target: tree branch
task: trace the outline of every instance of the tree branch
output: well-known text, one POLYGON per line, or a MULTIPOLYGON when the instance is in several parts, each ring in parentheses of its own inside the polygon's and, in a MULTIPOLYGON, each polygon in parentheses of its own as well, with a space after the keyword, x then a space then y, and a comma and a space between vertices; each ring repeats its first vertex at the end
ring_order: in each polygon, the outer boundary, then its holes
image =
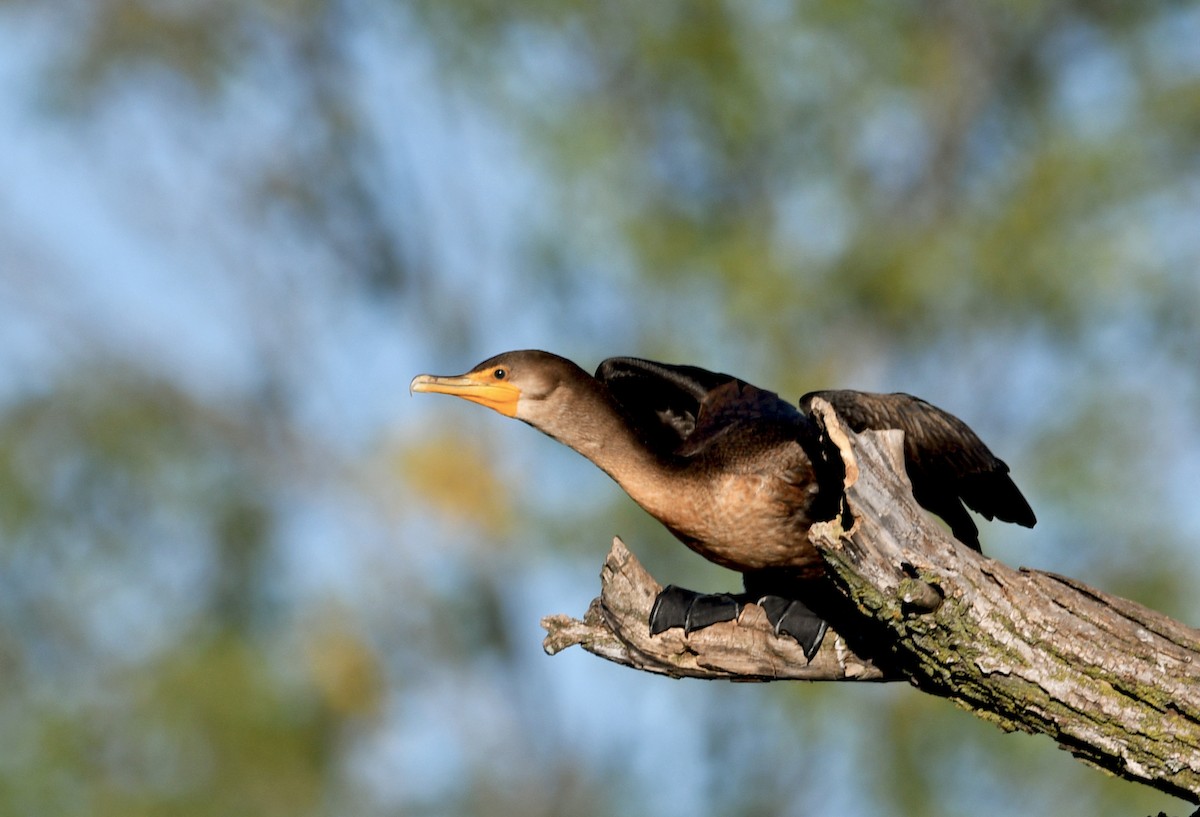
POLYGON ((593 601, 582 621, 561 614, 542 618, 542 625, 548 632, 542 646, 551 655, 576 644, 601 657, 637 669, 671 676, 748 681, 791 680, 899 680, 899 675, 889 678, 870 661, 857 656, 836 633, 830 629, 811 663, 807 662, 798 643, 794 639, 776 637, 760 606, 748 604, 736 622, 723 622, 686 635, 674 629, 655 636, 649 634, 648 617, 654 600, 661 588, 619 538, 615 538, 601 573, 602 595, 593 601))
POLYGON ((650 637, 647 624, 650 607, 660 587, 617 539, 602 571, 602 591, 581 622, 565 616, 547 616, 545 648, 551 655, 575 643, 611 661, 670 676, 748 680, 906 680, 928 693, 951 699, 1004 729, 1047 734, 1080 759, 1125 778, 1200 804, 1200 632, 1154 611, 1055 574, 1026 569, 1014 570, 955 541, 915 503, 903 466, 900 432, 852 434, 822 400, 813 411, 846 466, 844 518, 813 526, 809 538, 827 563, 829 602, 819 609, 832 627, 810 664, 792 639, 775 638, 759 607, 748 605, 739 620, 684 635, 675 630, 650 637))

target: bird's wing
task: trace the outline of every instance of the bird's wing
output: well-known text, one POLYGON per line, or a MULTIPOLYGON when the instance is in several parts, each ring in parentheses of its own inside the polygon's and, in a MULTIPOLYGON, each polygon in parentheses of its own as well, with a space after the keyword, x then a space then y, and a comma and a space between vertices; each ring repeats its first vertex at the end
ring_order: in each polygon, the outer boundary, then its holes
POLYGON ((799 423, 806 423, 805 418, 789 403, 774 393, 737 379, 731 380, 709 391, 702 402, 694 430, 681 447, 679 453, 689 456, 697 454, 707 449, 720 447, 724 451, 767 445, 782 440, 793 439, 802 432, 799 423))
POLYGON ((649 447, 662 454, 679 454, 681 448, 695 433, 702 406, 711 393, 730 382, 739 382, 731 376, 712 372, 697 367, 665 364, 629 357, 613 357, 602 362, 596 371, 595 378, 604 385, 649 447))
POLYGON ((959 500, 989 520, 994 518, 1031 527, 1037 522, 1034 513, 1009 475, 1008 465, 995 456, 972 430, 960 419, 914 396, 902 393, 880 394, 843 390, 810 392, 800 399, 800 407, 809 413, 812 398, 825 398, 854 431, 896 429, 903 430, 906 466, 917 502, 945 519, 958 539, 978 549, 978 530, 959 500))
POLYGON ((735 377, 691 366, 665 364, 633 358, 606 359, 597 369, 596 378, 605 385, 647 443, 659 453, 688 457, 715 450, 727 439, 734 448, 744 445, 746 436, 775 434, 795 433, 795 423, 806 421, 796 408, 772 392, 760 389, 735 377))

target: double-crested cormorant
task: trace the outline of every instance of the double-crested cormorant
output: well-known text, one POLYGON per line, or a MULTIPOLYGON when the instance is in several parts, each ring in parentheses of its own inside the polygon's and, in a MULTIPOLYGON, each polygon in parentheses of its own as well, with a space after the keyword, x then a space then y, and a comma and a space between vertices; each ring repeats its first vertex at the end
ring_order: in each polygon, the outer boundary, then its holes
POLYGON ((901 428, 907 469, 917 502, 946 520, 956 538, 978 551, 978 530, 962 503, 986 517, 1034 526, 1035 514, 1008 475, 1008 469, 961 420, 911 395, 836 391, 810 392, 795 405, 734 377, 697 368, 622 357, 602 361, 594 377, 567 359, 542 351, 513 351, 493 357, 460 376, 419 375, 411 381, 410 391, 444 393, 470 400, 525 422, 582 454, 606 472, 640 505, 701 556, 742 573, 747 593, 702 595, 671 586, 663 589, 649 621, 654 633, 677 626, 692 630, 735 617, 746 601, 760 601, 777 630, 794 636, 811 656, 819 646, 826 625, 800 601, 805 581, 820 575, 822 562, 806 536, 810 524, 836 515, 841 487, 841 463, 825 456, 817 424, 805 413, 814 397, 826 399, 853 430, 901 428))

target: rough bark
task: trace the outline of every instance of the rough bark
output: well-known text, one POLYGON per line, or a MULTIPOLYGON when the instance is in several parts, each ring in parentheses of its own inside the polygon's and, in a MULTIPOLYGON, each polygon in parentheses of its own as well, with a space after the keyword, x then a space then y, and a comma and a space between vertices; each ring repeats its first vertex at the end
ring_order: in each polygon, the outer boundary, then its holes
POLYGON ((1076 757, 1127 779, 1200 803, 1200 632, 1133 602, 1051 573, 1007 567, 958 543, 916 504, 903 467, 900 432, 854 434, 842 426, 826 404, 813 407, 846 466, 844 516, 813 527, 809 538, 827 562, 828 592, 836 602, 821 609, 833 627, 810 664, 792 640, 776 638, 758 608, 750 604, 739 620, 686 635, 673 631, 650 637, 646 621, 659 586, 617 539, 602 572, 602 591, 581 622, 563 615, 546 617, 546 651, 553 653, 574 644, 615 662, 664 675, 741 680, 905 680, 928 693, 949 698, 1004 729, 1048 734, 1076 757))

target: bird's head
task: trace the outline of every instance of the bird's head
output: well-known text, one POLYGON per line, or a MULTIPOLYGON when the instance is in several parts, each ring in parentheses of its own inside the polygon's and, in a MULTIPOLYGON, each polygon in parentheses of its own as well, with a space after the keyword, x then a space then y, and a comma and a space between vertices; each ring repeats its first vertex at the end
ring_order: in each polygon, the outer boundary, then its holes
POLYGON ((509 417, 513 417, 540 427, 550 410, 550 396, 566 383, 579 380, 580 375, 591 380, 578 366, 564 358, 543 351, 528 350, 502 353, 481 363, 465 374, 454 376, 419 375, 410 382, 410 392, 423 392, 449 394, 483 405, 509 417))

